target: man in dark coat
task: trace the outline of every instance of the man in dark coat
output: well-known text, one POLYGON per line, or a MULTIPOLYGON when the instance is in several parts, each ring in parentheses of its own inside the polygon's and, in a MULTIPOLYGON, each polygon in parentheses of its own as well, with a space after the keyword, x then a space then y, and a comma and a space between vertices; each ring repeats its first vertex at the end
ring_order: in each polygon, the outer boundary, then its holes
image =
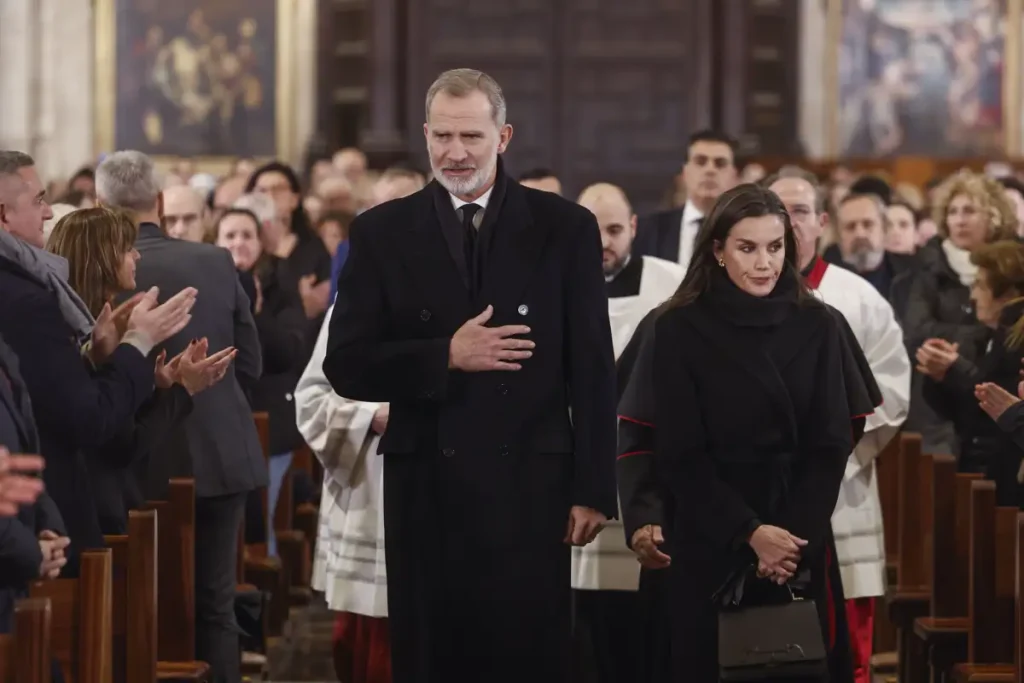
POLYGON ((499 85, 485 73, 461 68, 441 75, 428 92, 425 131, 435 180, 422 191, 367 211, 352 223, 349 257, 340 278, 324 372, 338 394, 356 400, 390 402, 390 419, 379 450, 384 454, 384 510, 394 683, 465 680, 555 682, 567 681, 570 650, 570 546, 590 543, 606 519, 616 515, 614 363, 598 227, 592 213, 553 194, 524 188, 505 174, 500 157, 512 135, 499 85))
POLYGON ((268 483, 267 469, 243 386, 253 384, 262 374, 261 348, 249 304, 228 251, 216 246, 171 239, 160 229, 160 192, 151 158, 138 152, 126 151, 109 155, 97 170, 97 199, 104 205, 130 212, 140 226, 135 248, 142 254, 137 266, 136 285, 140 291, 159 286, 161 300, 193 287, 199 291, 189 324, 161 345, 170 359, 184 350, 192 339, 208 338, 211 353, 233 346, 237 351, 232 369, 223 380, 193 398, 194 407, 182 432, 188 448, 180 450, 180 462, 153 464, 171 476, 194 476, 196 483, 196 560, 197 658, 210 663, 214 680, 235 683, 241 680, 238 632, 234 612, 238 535, 248 492, 268 483))

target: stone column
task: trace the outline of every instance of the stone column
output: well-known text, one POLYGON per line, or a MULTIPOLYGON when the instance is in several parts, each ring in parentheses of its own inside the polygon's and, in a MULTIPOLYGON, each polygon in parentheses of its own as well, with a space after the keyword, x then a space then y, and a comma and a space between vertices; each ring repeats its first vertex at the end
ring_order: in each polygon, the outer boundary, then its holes
POLYGON ((36 34, 33 30, 33 17, 38 11, 38 3, 19 0, 0 0, 0 24, 3 28, 0 38, 0 148, 20 150, 30 154, 34 153, 34 134, 33 117, 35 109, 33 98, 33 82, 39 67, 34 48, 36 34))

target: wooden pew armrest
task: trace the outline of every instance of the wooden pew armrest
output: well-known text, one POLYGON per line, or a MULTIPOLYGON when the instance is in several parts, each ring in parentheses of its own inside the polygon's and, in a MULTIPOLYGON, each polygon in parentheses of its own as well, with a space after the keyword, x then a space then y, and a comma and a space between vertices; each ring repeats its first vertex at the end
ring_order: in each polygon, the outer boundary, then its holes
POLYGON ((157 680, 161 681, 209 683, 210 679, 210 666, 205 662, 200 661, 182 662, 171 662, 159 661, 157 665, 157 680))
POLYGON ((983 664, 959 663, 953 667, 951 679, 955 683, 1015 683, 1015 667, 1010 664, 983 664))
POLYGON ((969 619, 965 617, 944 618, 940 617, 919 617, 914 620, 914 634, 929 644, 936 644, 941 641, 966 637, 969 629, 969 619))
POLYGON ((930 591, 922 587, 913 587, 907 588, 899 587, 886 596, 886 601, 889 617, 893 624, 899 629, 913 629, 913 619, 926 616, 929 609, 931 596, 930 591))

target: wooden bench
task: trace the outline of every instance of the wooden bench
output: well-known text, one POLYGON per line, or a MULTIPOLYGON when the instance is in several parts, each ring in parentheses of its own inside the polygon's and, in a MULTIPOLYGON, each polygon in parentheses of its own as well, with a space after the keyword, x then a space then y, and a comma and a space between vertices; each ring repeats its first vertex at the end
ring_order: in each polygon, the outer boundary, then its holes
POLYGON ((51 607, 51 652, 61 666, 66 683, 110 683, 112 672, 112 552, 108 549, 82 551, 80 559, 80 571, 78 579, 62 579, 32 582, 30 589, 31 598, 49 599, 51 607))
POLYGON ((29 598, 18 601, 15 606, 13 630, 11 634, 0 636, 0 683, 52 683, 52 660, 50 639, 52 615, 50 601, 44 598, 29 598))

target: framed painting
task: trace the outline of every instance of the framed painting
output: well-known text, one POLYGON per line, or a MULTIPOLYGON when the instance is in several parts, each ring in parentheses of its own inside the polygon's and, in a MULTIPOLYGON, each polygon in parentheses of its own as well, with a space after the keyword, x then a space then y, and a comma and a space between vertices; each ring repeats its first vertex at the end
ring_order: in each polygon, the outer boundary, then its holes
POLYGON ((827 3, 828 24, 826 45, 834 46, 826 55, 826 82, 830 156, 863 158, 914 155, 954 158, 1016 154, 1020 146, 1020 62, 1021 0, 821 0, 827 3))
POLYGON ((135 149, 157 157, 186 157, 213 160, 229 157, 283 157, 290 127, 290 68, 293 53, 291 0, 95 0, 96 89, 95 144, 98 155, 118 149, 135 149))

